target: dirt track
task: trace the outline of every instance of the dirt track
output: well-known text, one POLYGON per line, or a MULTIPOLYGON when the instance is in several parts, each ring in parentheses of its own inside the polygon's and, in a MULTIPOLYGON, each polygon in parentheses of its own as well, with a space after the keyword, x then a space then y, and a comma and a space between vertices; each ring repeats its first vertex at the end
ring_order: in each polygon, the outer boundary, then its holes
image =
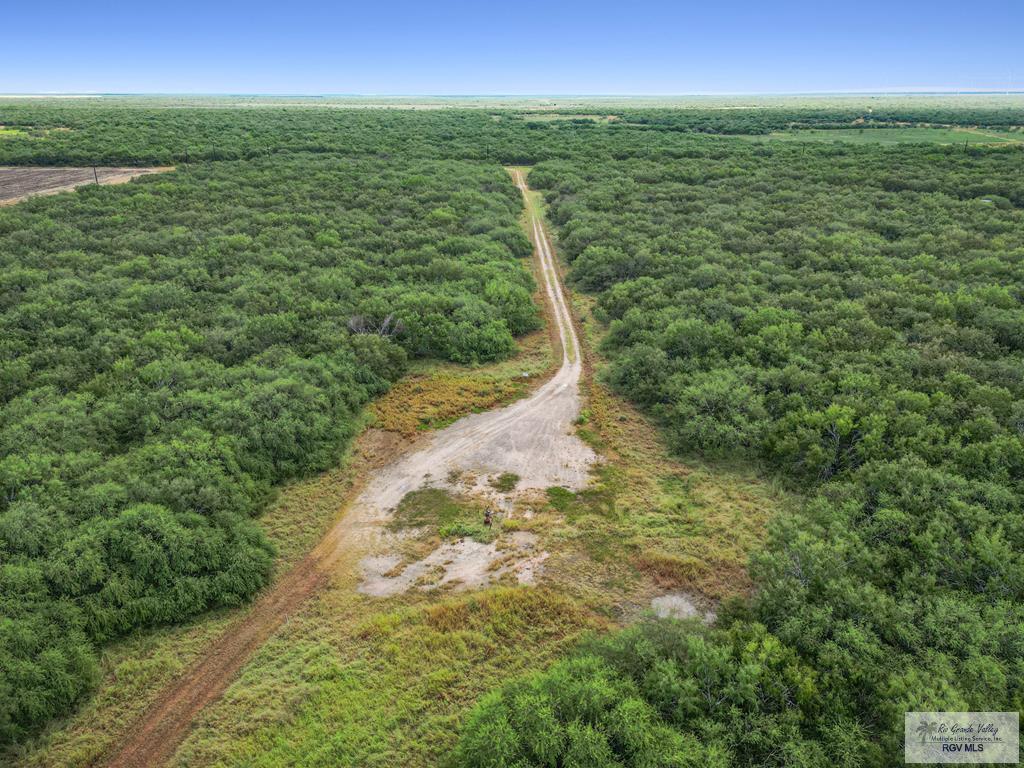
MULTIPOLYGON (((374 474, 337 523, 310 554, 281 579, 245 615, 214 642, 206 654, 163 694, 132 727, 127 740, 112 752, 105 765, 115 768, 130 768, 161 765, 169 759, 190 730, 196 713, 222 695, 247 660, 312 594, 325 585, 343 561, 351 566, 380 542, 382 526, 393 508, 406 494, 428 483, 441 486, 451 470, 486 474, 514 472, 520 476, 519 489, 544 488, 555 485, 577 488, 584 486, 595 454, 572 433, 572 425, 579 412, 579 381, 583 366, 570 312, 560 281, 552 248, 536 214, 529 213, 535 251, 562 348, 562 363, 555 375, 528 398, 506 407, 466 417, 430 436, 417 451, 403 456, 374 474)), ((512 172, 518 188, 527 193, 524 177, 518 170, 512 172)))
POLYGON ((73 190, 78 187, 98 183, 102 185, 124 183, 142 175, 173 170, 169 167, 133 168, 97 167, 95 171, 92 167, 79 168, 63 167, 0 167, 0 205, 12 205, 30 197, 53 194, 73 190))

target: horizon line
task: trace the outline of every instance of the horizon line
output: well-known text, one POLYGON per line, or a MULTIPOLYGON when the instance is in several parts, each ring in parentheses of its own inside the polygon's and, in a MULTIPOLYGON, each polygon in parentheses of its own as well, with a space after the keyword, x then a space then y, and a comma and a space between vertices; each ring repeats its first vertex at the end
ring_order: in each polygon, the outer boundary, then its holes
POLYGON ((559 98, 623 98, 627 99, 660 98, 787 96, 863 96, 924 95, 1024 95, 1024 89, 1001 89, 907 88, 903 89, 816 91, 743 91, 656 93, 601 93, 597 92, 575 93, 411 93, 392 92, 369 93, 278 91, 257 92, 233 91, 13 91, 0 93, 0 97, 150 97, 173 96, 212 97, 264 97, 313 98, 416 98, 438 99, 559 98))

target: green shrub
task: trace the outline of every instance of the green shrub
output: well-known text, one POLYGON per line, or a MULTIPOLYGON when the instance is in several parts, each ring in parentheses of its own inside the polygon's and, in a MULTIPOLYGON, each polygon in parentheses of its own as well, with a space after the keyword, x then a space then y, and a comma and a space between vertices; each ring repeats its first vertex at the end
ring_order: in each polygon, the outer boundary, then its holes
POLYGON ((455 764, 461 768, 504 765, 711 766, 748 766, 829 765, 824 748, 814 740, 819 702, 813 673, 787 648, 759 626, 738 625, 728 633, 670 620, 644 623, 583 644, 573 657, 512 683, 484 698, 468 716, 456 751, 455 764))

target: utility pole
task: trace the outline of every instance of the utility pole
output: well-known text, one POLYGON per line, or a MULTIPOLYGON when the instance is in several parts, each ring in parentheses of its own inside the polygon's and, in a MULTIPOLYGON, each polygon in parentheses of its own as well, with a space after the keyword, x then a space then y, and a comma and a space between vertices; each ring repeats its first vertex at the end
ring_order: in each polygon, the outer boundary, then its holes
POLYGON ((93 168, 94 174, 94 180, 96 185, 99 185, 98 178, 97 168, 94 164, 93 168))

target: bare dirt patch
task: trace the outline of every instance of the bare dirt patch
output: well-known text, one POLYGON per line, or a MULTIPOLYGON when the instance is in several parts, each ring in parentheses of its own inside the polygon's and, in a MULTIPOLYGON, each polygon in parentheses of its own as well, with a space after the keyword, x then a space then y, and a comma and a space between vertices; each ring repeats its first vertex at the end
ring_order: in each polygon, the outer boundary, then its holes
POLYGON ((67 167, 55 168, 25 167, 0 167, 0 206, 14 204, 30 197, 53 194, 73 190, 81 186, 96 184, 104 185, 125 183, 139 176, 173 170, 173 167, 127 168, 105 167, 67 167))
POLYGON ((651 607, 657 616, 661 618, 667 618, 686 619, 699 617, 707 623, 712 623, 716 617, 715 611, 711 608, 702 608, 698 603, 698 599, 688 593, 669 593, 651 599, 651 607))
POLYGON ((524 531, 516 531, 506 539, 483 543, 466 538, 442 544, 423 559, 400 568, 400 557, 395 554, 369 556, 361 562, 365 578, 357 589, 361 593, 376 597, 385 597, 416 588, 427 590, 449 587, 457 591, 482 587, 509 575, 519 584, 534 584, 547 553, 537 549, 537 535, 524 531))

